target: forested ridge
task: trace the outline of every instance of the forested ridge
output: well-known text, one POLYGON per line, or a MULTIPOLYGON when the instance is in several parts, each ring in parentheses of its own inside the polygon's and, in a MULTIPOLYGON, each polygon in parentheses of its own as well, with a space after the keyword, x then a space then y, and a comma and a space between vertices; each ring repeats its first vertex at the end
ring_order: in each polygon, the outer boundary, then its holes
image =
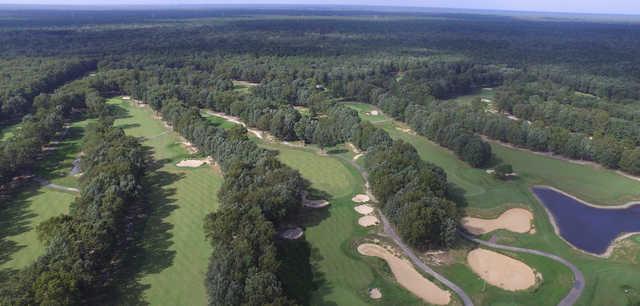
POLYGON ((475 168, 491 168, 495 162, 489 139, 528 149, 593 162, 632 174, 640 174, 640 63, 635 51, 640 49, 640 24, 524 20, 513 17, 448 14, 317 11, 200 11, 79 12, 75 19, 63 12, 6 12, 0 15, 0 106, 0 126, 19 125, 16 133, 0 145, 0 193, 20 183, 18 177, 31 175, 48 143, 64 135, 65 125, 73 118, 98 118, 85 135, 83 146, 81 193, 69 214, 54 218, 37 227, 41 239, 48 247, 45 255, 1 284, 0 305, 53 304, 76 305, 99 304, 116 284, 135 228, 128 217, 145 207, 140 192, 148 158, 138 141, 112 125, 112 113, 104 98, 126 95, 145 102, 174 130, 219 164, 225 177, 218 195, 220 208, 206 217, 204 231, 213 248, 205 281, 210 305, 286 305, 306 303, 286 289, 277 234, 298 212, 309 184, 299 173, 278 160, 276 153, 259 147, 241 126, 226 130, 215 126, 199 114, 205 108, 241 118, 250 127, 265 131, 280 141, 300 141, 326 150, 348 141, 367 153, 364 164, 380 208, 407 243, 416 248, 448 248, 454 243, 463 203, 453 193, 442 168, 422 160, 412 144, 392 139, 386 131, 360 119, 357 112, 342 103, 356 101, 371 104, 425 137, 454 152, 458 158, 475 168), (493 88, 494 98, 461 103, 454 98, 475 93, 482 88, 493 88), (254 83, 239 91, 237 81, 254 83))

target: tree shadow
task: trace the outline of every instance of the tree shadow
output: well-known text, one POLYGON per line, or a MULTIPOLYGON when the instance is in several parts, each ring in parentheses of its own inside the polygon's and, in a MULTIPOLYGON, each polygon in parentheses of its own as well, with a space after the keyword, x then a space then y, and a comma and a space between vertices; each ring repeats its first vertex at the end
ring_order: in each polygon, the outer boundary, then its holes
POLYGON ((41 193, 36 183, 29 183, 28 185, 11 191, 9 194, 0 195, 0 199, 3 204, 0 207, 0 266, 11 260, 13 254, 26 247, 8 239, 10 237, 18 235, 28 231, 33 230, 33 225, 30 220, 37 215, 29 210, 29 199, 41 193))
POLYGON ((79 153, 82 145, 79 140, 84 136, 84 128, 78 127, 70 127, 65 137, 62 141, 55 145, 55 150, 51 151, 46 158, 42 158, 38 163, 36 172, 45 179, 50 180, 61 177, 65 177, 70 173, 73 166, 72 160, 67 160, 68 155, 79 153))
MULTIPOLYGON (((147 174, 144 179, 143 198, 143 208, 139 214, 134 228, 135 232, 135 242, 128 256, 127 264, 124 266, 113 296, 113 304, 124 305, 149 305, 144 299, 144 291, 151 287, 140 281, 146 276, 158 273, 171 266, 176 255, 176 251, 169 249, 173 243, 171 231, 174 226, 164 220, 178 207, 175 203, 175 188, 168 188, 171 184, 182 179, 184 175, 158 170, 166 163, 165 159, 151 162, 147 169, 147 174)), ((145 147, 148 151, 151 157, 151 151, 150 147, 145 147)))
POLYGON ((337 149, 332 149, 327 151, 326 153, 330 155, 340 154, 347 153, 348 151, 348 150, 340 148, 335 148, 337 149))
POLYGON ((463 209, 468 206, 468 203, 466 197, 465 198, 466 191, 462 188, 451 182, 448 182, 446 196, 449 200, 453 201, 459 209, 463 209))

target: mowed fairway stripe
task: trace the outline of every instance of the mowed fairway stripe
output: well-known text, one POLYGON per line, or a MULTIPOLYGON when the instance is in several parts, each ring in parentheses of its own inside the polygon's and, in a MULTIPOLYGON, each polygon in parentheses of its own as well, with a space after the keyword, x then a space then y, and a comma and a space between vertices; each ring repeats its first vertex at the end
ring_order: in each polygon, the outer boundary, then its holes
POLYGON ((176 162, 189 154, 179 145, 180 138, 173 132, 162 134, 168 130, 160 120, 154 118, 151 110, 147 108, 132 107, 129 103, 114 98, 109 103, 116 104, 128 111, 130 117, 118 119, 115 124, 125 127, 126 134, 145 137, 144 145, 151 147, 155 159, 164 163, 153 175, 160 175, 166 180, 159 184, 160 189, 153 189, 158 193, 151 196, 155 203, 151 203, 153 209, 142 238, 145 245, 144 258, 139 276, 141 285, 145 287, 144 298, 150 305, 206 305, 206 297, 204 279, 209 257, 212 251, 210 244, 204 239, 203 222, 205 215, 218 208, 217 193, 223 179, 208 166, 194 169, 182 169, 175 166, 176 162))

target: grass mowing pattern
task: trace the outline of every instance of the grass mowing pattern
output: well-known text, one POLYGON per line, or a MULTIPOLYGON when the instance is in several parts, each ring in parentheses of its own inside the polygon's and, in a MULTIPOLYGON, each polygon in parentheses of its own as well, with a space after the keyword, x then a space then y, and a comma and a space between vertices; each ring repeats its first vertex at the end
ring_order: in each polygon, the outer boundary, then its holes
MULTIPOLYGON (((534 184, 547 184, 598 204, 609 205, 640 198, 640 183, 619 175, 610 170, 584 165, 580 165, 505 147, 497 144, 492 145, 495 155, 505 162, 512 164, 519 177, 513 180, 499 181, 481 169, 473 169, 458 159, 449 151, 429 141, 425 138, 397 130, 406 126, 401 123, 390 121, 380 121, 379 116, 368 116, 364 113, 374 108, 364 103, 346 103, 358 111, 363 119, 379 122, 377 126, 385 129, 394 139, 402 139, 414 145, 423 159, 441 166, 447 173, 449 180, 454 183, 468 204, 467 213, 478 215, 494 214, 515 206, 526 207, 534 213, 535 235, 521 235, 503 231, 496 232, 499 243, 541 250, 556 254, 574 263, 585 275, 586 283, 584 292, 577 304, 582 305, 623 305, 640 302, 640 247, 640 240, 627 238, 615 251, 611 258, 605 259, 590 256, 573 249, 556 235, 545 210, 528 189, 534 184)), ((516 256, 543 274, 546 284, 533 292, 511 294, 483 284, 468 267, 465 260, 466 252, 459 249, 455 264, 437 269, 458 284, 480 304, 487 303, 494 305, 548 305, 551 298, 567 292, 572 278, 566 269, 547 260, 536 256, 517 254, 516 256)), ((464 242, 464 248, 472 247, 464 242)), ((482 238, 488 238, 492 234, 487 234, 482 238)))
MULTIPOLYGON (((142 238, 142 253, 136 258, 138 290, 144 292, 137 292, 149 305, 206 305, 206 297, 204 279, 209 257, 212 251, 210 244, 204 239, 203 222, 205 215, 218 208, 217 193, 223 179, 208 166, 196 168, 178 168, 174 164, 190 155, 179 143, 179 138, 177 134, 168 130, 159 119, 154 119, 153 112, 148 108, 140 108, 120 99, 110 99, 109 104, 117 106, 125 115, 115 121, 115 125, 124 128, 127 134, 144 139, 143 144, 151 149, 158 168, 146 177, 147 182, 150 213, 142 238)), ((130 291, 122 295, 132 295, 130 291)))
POLYGON ((326 209, 308 210, 298 222, 305 227, 305 236, 311 247, 311 259, 316 287, 308 290, 314 290, 310 298, 310 305, 368 305, 373 303, 381 305, 422 305, 421 301, 395 283, 389 269, 382 260, 362 256, 358 254, 353 243, 358 239, 370 234, 374 231, 365 229, 356 224, 359 216, 352 208, 356 205, 350 200, 354 195, 362 192, 364 183, 357 171, 347 163, 330 156, 321 156, 309 149, 295 148, 278 144, 261 142, 262 147, 279 151, 280 160, 301 173, 303 177, 311 182, 313 188, 329 194, 331 205, 326 209), (368 288, 380 287, 384 298, 375 302, 368 297, 368 288))

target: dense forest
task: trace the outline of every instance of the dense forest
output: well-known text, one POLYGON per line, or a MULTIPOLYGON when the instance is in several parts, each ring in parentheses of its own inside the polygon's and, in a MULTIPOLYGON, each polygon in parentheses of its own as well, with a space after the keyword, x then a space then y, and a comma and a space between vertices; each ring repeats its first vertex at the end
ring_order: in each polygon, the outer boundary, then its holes
POLYGON ((178 12, 162 11, 83 12, 76 17, 69 12, 9 11, 0 13, 0 127, 20 125, 15 134, 0 143, 0 192, 8 194, 25 177, 29 177, 49 143, 65 136, 66 125, 74 118, 97 118, 87 130, 83 143, 81 192, 69 213, 40 224, 37 234, 47 247, 46 255, 1 283, 0 305, 97 305, 116 284, 135 228, 130 217, 145 207, 141 192, 148 159, 138 140, 116 128, 106 98, 125 94, 148 103, 173 129, 219 163, 225 178, 218 195, 221 209, 206 216, 204 231, 213 248, 205 281, 210 305, 289 305, 304 302, 289 293, 281 273, 277 233, 288 218, 299 213, 302 196, 311 186, 299 173, 278 160, 276 153, 259 147, 241 126, 226 130, 215 126, 200 115, 200 109, 211 109, 241 118, 250 127, 266 131, 278 139, 316 145, 323 150, 348 142, 367 152, 365 167, 380 206, 406 242, 417 248, 446 248, 454 244, 462 203, 453 193, 444 170, 421 159, 413 145, 391 138, 387 132, 359 118, 358 113, 342 103, 349 100, 369 103, 447 149, 475 168, 489 168, 495 163, 490 141, 498 141, 535 151, 588 161, 632 174, 640 174, 640 33, 640 24, 567 21, 546 22, 503 16, 448 14, 322 11, 287 11, 187 10, 178 12), (454 98, 474 93, 483 88, 493 88, 494 100, 460 103, 454 98), (255 83, 245 93, 234 89, 237 80, 255 83), (293 14, 301 18, 283 18, 281 14, 293 14))

